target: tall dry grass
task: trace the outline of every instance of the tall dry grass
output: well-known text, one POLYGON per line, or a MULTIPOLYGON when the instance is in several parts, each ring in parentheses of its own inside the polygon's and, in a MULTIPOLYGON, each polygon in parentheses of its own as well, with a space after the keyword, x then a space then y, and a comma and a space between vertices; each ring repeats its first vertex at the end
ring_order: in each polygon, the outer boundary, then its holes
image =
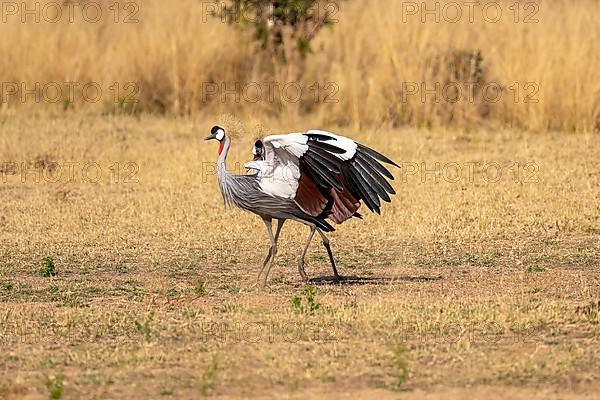
POLYGON ((439 7, 438 15, 421 15, 424 5, 420 2, 352 0, 342 3, 334 31, 322 30, 314 44, 314 52, 304 65, 274 66, 269 57, 254 45, 249 33, 239 32, 208 15, 208 2, 181 0, 174 5, 156 0, 139 2, 139 10, 133 17, 138 23, 124 23, 132 8, 122 1, 116 18, 113 1, 102 1, 103 17, 95 24, 83 18, 81 7, 75 8, 73 23, 66 14, 53 24, 42 16, 45 2, 26 2, 31 10, 39 3, 40 22, 34 22, 35 15, 24 15, 20 1, 16 15, 7 12, 4 5, 0 30, 0 75, 4 113, 20 109, 83 110, 97 112, 155 112, 181 114, 232 112, 258 117, 269 116, 298 119, 308 116, 322 125, 349 125, 356 129, 383 125, 454 126, 459 128, 509 126, 534 130, 552 129, 586 131, 600 129, 600 44, 599 3, 595 0, 538 2, 535 9, 530 2, 501 1, 486 9, 487 0, 474 8, 471 22, 468 7, 458 1, 463 15, 454 23, 455 11, 448 1, 426 2, 429 10, 439 7), (80 90, 91 81, 100 86, 103 94, 98 96, 95 88, 89 88, 86 99, 80 90), (77 82, 80 88, 70 97, 66 82, 77 82), (502 17, 491 23, 496 8, 502 10, 502 17), (416 6, 417 15, 408 14, 416 6), (488 9, 488 19, 481 16, 488 9), (299 88, 303 94, 297 101, 299 88), (26 93, 33 90, 42 94, 26 93))

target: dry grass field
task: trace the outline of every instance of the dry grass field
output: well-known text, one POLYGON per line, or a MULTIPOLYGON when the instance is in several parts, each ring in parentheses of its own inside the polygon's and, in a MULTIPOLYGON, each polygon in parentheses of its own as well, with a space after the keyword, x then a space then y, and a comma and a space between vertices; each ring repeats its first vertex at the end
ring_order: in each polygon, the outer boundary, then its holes
POLYGON ((390 125, 426 127, 448 126, 471 129, 482 127, 511 127, 530 130, 591 131, 600 129, 600 23, 600 3, 596 0, 561 0, 543 1, 487 0, 481 2, 380 0, 349 0, 323 10, 335 9, 333 30, 323 29, 314 41, 314 51, 305 63, 295 62, 284 66, 276 65, 256 47, 248 32, 235 30, 209 13, 215 9, 213 0, 179 0, 175 6, 160 0, 106 0, 66 2, 59 14, 50 4, 57 4, 56 0, 25 0, 4 5, 0 27, 0 53, 11 56, 0 57, 1 109, 91 110, 105 112, 154 112, 178 115, 227 112, 242 115, 282 115, 287 118, 312 113, 320 125, 331 124, 360 128, 390 125), (86 8, 87 2, 101 6, 86 8))
MULTIPOLYGON (((388 154, 403 167, 395 172, 398 194, 380 217, 365 212, 365 219, 346 222, 330 237, 345 283, 333 285, 325 252, 316 239, 309 252, 310 286, 301 284, 295 262, 307 229, 291 222, 284 228, 279 255, 267 290, 252 286, 269 241, 261 221, 250 214, 224 209, 213 173, 216 145, 202 141, 215 118, 122 117, 64 113, 2 116, 0 127, 0 399, 75 398, 301 398, 461 399, 465 398, 556 399, 593 399, 600 391, 600 160, 600 137, 596 134, 530 133, 512 130, 480 130, 468 133, 458 130, 380 129, 358 130, 347 128, 343 133, 388 154)), ((232 169, 250 157, 252 122, 247 122, 249 133, 236 139, 229 163, 232 169)), ((314 126, 317 120, 289 121, 263 120, 269 132, 314 126)))

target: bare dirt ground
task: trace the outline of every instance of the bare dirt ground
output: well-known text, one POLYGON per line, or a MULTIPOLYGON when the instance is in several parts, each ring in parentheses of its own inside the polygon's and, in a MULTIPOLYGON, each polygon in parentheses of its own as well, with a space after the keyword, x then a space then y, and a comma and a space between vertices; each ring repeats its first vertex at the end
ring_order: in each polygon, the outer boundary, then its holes
MULTIPOLYGON (((0 398, 220 398, 461 399, 465 398, 550 399, 593 399, 600 391, 600 139, 599 135, 539 134, 489 130, 469 133, 408 130, 344 133, 391 156, 403 166, 395 171, 397 195, 379 217, 364 211, 365 219, 342 224, 330 237, 345 283, 333 285, 326 253, 317 239, 310 248, 307 271, 314 280, 306 287, 297 275, 296 260, 308 229, 290 222, 284 229, 279 256, 267 290, 252 286, 269 242, 263 225, 255 216, 223 208, 214 174, 215 144, 202 141, 212 122, 153 118, 67 116, 14 116, 1 118, 0 161, 0 398)), ((231 170, 250 157, 251 136, 237 138, 231 156, 231 170)))

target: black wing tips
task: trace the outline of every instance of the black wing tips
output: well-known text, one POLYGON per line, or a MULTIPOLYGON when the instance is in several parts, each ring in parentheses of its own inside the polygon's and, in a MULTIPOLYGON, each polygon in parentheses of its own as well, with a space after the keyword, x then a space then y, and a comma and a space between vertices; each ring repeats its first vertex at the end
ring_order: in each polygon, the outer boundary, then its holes
MULTIPOLYGON (((332 153, 341 154, 345 152, 344 150, 340 149, 336 146, 326 143, 329 141, 334 141, 338 140, 334 137, 323 134, 315 133, 306 133, 305 136, 307 136, 309 141, 312 145, 320 147, 332 153)), ((368 147, 357 142, 353 142, 357 145, 357 153, 360 149, 360 151, 369 155, 375 159, 394 166, 400 168, 400 166, 392 160, 386 156, 368 147)))
POLYGON ((332 232, 336 229, 323 218, 315 217, 310 217, 312 216, 305 215, 302 219, 312 223, 318 228, 325 232, 332 232))
POLYGON ((309 223, 315 225, 319 229, 325 232, 332 232, 336 230, 330 223, 325 220, 326 216, 324 217, 319 216, 315 217, 306 213, 300 209, 296 215, 298 219, 309 223))
POLYGON ((387 157, 376 151, 370 148, 359 143, 357 143, 358 150, 359 149, 364 153, 368 154, 369 155, 373 158, 375 159, 397 167, 400 168, 400 166, 393 161, 387 157))
POLYGON ((364 201, 366 206, 373 212, 381 214, 381 200, 387 202, 391 202, 390 194, 395 196, 396 192, 387 179, 394 180, 394 178, 390 171, 381 164, 379 161, 399 167, 396 163, 380 153, 361 144, 357 143, 356 153, 352 159, 348 161, 348 168, 345 169, 345 179, 350 182, 349 188, 353 194, 364 201))
MULTIPOLYGON (((382 201, 391 202, 390 196, 397 193, 387 180, 394 180, 394 176, 382 163, 388 164, 400 168, 399 165, 386 156, 368 147, 356 142, 356 152, 350 160, 343 160, 335 155, 342 154, 346 151, 334 145, 337 138, 318 133, 306 133, 308 139, 307 143, 309 148, 302 158, 307 168, 307 173, 326 193, 332 188, 338 191, 349 190, 350 194, 358 201, 362 200, 370 211, 380 214, 382 201), (340 173, 344 182, 343 186, 333 177, 340 173)), ((355 213, 354 217, 363 218, 359 213, 355 213)))

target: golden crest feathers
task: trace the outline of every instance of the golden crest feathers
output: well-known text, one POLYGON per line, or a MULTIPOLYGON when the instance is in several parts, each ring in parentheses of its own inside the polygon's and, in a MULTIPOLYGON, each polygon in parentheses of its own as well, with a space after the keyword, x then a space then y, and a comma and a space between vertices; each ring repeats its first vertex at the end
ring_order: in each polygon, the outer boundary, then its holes
POLYGON ((220 114, 216 119, 219 126, 223 127, 228 135, 233 138, 244 136, 246 132, 244 124, 240 119, 236 117, 232 114, 220 114))
POLYGON ((228 135, 233 138, 241 138, 248 136, 254 142, 261 139, 269 134, 269 129, 257 119, 251 118, 248 122, 248 126, 253 127, 249 131, 245 128, 247 127, 241 119, 229 113, 225 113, 217 116, 216 121, 217 125, 223 127, 228 135))

